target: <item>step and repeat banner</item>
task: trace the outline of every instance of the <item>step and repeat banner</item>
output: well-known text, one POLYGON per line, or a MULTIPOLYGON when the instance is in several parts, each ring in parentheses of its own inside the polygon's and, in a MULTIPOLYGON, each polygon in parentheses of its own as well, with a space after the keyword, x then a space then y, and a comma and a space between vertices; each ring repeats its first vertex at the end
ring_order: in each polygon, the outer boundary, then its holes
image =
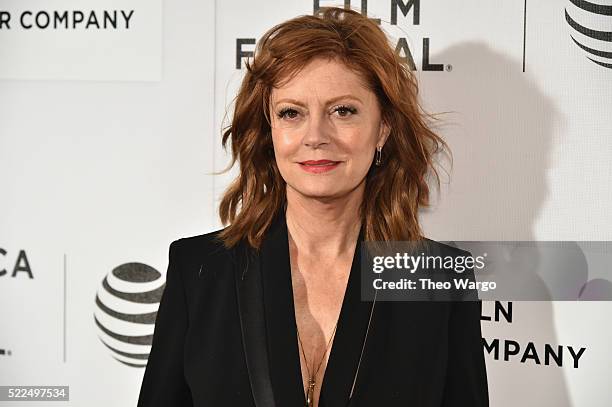
MULTIPOLYGON (((231 116, 232 101, 259 37, 275 24, 324 6, 346 6, 362 12, 379 23, 398 53, 410 63, 419 82, 421 102, 427 111, 442 114, 436 131, 451 145, 454 161, 431 207, 420 214, 427 237, 442 241, 563 241, 584 257, 574 285, 576 301, 484 301, 481 319, 492 406, 611 406, 612 340, 609 263, 594 266, 590 259, 608 253, 590 254, 586 242, 612 242, 612 0, 473 0, 453 2, 443 0, 263 1, 148 1, 0 0, 0 385, 68 386, 69 400, 57 404, 80 406, 134 406, 137 400, 151 342, 156 313, 164 286, 169 243, 177 238, 205 233, 221 227, 216 206, 237 169, 222 175, 211 175, 229 164, 229 155, 221 148, 221 131, 231 116)), ((0 401, 0 405, 41 405, 41 401, 0 401)))

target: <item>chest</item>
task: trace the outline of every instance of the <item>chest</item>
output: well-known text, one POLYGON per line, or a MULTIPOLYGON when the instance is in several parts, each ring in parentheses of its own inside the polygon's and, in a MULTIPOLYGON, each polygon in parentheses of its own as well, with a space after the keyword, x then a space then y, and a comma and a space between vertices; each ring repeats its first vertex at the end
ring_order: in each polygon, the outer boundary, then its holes
POLYGON ((323 339, 328 340, 331 336, 338 319, 342 306, 349 277, 352 258, 343 258, 330 262, 324 262, 312 259, 297 259, 292 257, 290 261, 291 265, 291 275, 294 307, 296 320, 303 345, 309 342, 310 348, 317 347, 317 342, 323 339))
POLYGON ((331 351, 339 317, 343 305, 352 259, 342 260, 326 264, 315 261, 303 261, 298 265, 296 260, 291 261, 291 272, 295 317, 297 326, 298 342, 303 385, 307 395, 314 399, 313 405, 317 405, 326 368, 331 351))

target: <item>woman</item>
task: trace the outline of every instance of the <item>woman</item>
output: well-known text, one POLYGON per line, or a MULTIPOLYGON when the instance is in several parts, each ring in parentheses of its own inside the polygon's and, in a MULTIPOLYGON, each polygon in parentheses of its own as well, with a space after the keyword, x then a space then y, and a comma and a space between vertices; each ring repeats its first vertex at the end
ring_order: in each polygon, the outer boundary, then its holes
MULTIPOLYGON (((232 123, 222 136, 224 147, 231 137, 233 163, 239 161, 241 172, 225 193, 220 205, 220 216, 226 228, 202 235, 179 239, 170 245, 167 280, 157 317, 153 342, 140 393, 139 406, 380 406, 488 406, 488 391, 480 327, 480 302, 390 302, 360 301, 359 244, 365 240, 391 241, 424 239, 417 218, 418 207, 428 204, 427 174, 433 172, 433 155, 445 147, 444 141, 429 129, 417 102, 417 85, 409 68, 394 52, 379 26, 355 11, 323 7, 313 16, 301 16, 274 27, 260 39, 236 99, 232 123)), ((458 255, 458 250, 436 243, 440 251, 458 255)))

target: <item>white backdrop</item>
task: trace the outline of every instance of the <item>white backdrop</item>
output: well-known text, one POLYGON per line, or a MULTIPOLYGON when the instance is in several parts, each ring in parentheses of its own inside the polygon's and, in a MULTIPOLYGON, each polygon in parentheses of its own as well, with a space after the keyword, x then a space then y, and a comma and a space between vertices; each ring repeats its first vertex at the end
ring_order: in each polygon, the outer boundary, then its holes
MULTIPOLYGON (((147 288, 158 286, 166 269, 168 244, 179 237, 204 233, 221 227, 216 211, 220 196, 235 171, 223 177, 208 174, 225 166, 229 159, 220 146, 222 118, 235 93, 243 72, 236 68, 237 38, 257 40, 267 28, 290 17, 313 13, 313 1, 293 0, 280 3, 263 1, 202 2, 179 0, 172 2, 79 2, 79 11, 135 9, 130 28, 105 29, 93 34, 81 27, 67 30, 0 28, 0 166, 2 177, 0 212, 0 385, 70 385, 70 406, 135 406, 144 368, 130 366, 147 363, 145 359, 118 354, 103 344, 122 345, 111 334, 145 338, 154 326, 105 319, 102 323, 112 334, 98 327, 93 317, 104 318, 95 297, 126 312, 149 312, 156 304, 139 305, 109 294, 102 281, 108 276, 110 286, 143 291, 137 284, 114 280, 112 271, 134 278, 150 278, 147 288)), ((432 207, 421 216, 428 236, 438 240, 612 240, 612 109, 612 68, 588 59, 611 65, 612 58, 591 55, 571 40, 593 49, 611 53, 612 19, 604 6, 588 12, 578 7, 579 0, 471 0, 465 1, 415 0, 406 16, 398 8, 396 25, 391 22, 392 0, 369 0, 368 15, 382 19, 381 25, 394 41, 405 37, 415 61, 424 106, 432 112, 451 111, 438 131, 450 144, 456 161, 432 207), (599 39, 586 36, 568 24, 566 13, 582 26, 605 33, 599 39), (429 64, 442 64, 442 71, 423 71, 423 47, 429 42, 429 64), (418 4, 418 24, 413 23, 418 4)), ((611 302, 487 302, 484 307, 482 325, 485 342, 500 351, 486 354, 492 406, 611 406, 609 379, 612 375, 611 302), (545 358, 547 348, 563 354, 562 364, 545 358), (496 308, 513 311, 511 321, 494 312, 496 308)), ((74 10, 75 1, 0 1, 0 11, 11 10, 14 23, 20 10, 74 10)), ((147 355, 148 345, 132 342, 119 350, 127 353, 147 355)), ((321 0, 321 7, 343 3, 321 0)), ((597 0, 597 4, 612 6, 612 0, 597 0)), ((246 44, 241 51, 251 51, 255 46, 246 44)), ((20 402, 20 406, 41 404, 20 402)))

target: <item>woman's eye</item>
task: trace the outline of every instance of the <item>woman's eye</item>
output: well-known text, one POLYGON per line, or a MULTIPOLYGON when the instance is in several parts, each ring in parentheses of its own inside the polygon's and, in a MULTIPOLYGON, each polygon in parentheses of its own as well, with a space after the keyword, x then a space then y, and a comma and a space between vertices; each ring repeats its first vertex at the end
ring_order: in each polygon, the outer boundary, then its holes
POLYGON ((343 106, 337 106, 333 111, 338 112, 339 116, 344 117, 346 117, 356 113, 356 109, 350 106, 346 106, 342 105, 343 106))
POLYGON ((296 117, 298 113, 295 109, 289 108, 285 108, 287 109, 282 109, 278 114, 279 118, 287 118, 292 119, 296 117))
MULTIPOLYGON (((347 117, 356 113, 356 109, 350 106, 345 105, 336 106, 333 110, 333 112, 337 112, 340 117, 347 117)), ((277 114, 279 118, 291 120, 296 118, 299 114, 299 112, 292 108, 284 108, 277 114)))

